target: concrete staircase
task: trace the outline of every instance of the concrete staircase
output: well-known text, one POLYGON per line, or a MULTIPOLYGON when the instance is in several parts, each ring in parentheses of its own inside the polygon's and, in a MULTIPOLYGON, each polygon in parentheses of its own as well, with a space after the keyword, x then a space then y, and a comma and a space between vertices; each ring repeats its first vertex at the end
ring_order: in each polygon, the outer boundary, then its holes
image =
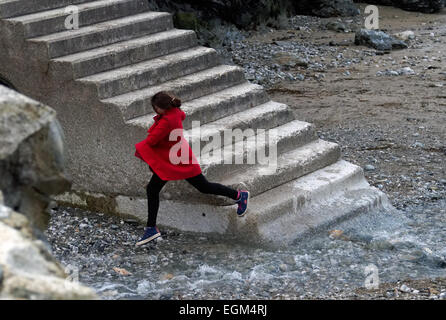
POLYGON ((146 219, 145 185, 150 177, 148 167, 133 156, 134 144, 144 139, 154 116, 149 99, 160 90, 171 90, 183 100, 183 109, 187 115, 184 135, 192 144, 201 143, 200 150, 206 151, 204 142, 210 137, 221 136, 228 129, 246 130, 246 140, 227 141, 222 148, 223 159, 214 159, 209 151, 201 155, 202 168, 208 179, 236 187, 243 186, 251 191, 250 213, 243 218, 235 217, 235 206, 218 197, 199 194, 183 181, 169 182, 163 191, 158 224, 189 231, 228 234, 256 242, 287 244, 313 231, 317 231, 353 214, 390 207, 384 194, 368 185, 360 168, 340 159, 339 145, 318 139, 313 125, 295 119, 289 106, 271 101, 262 87, 246 82, 242 68, 221 64, 215 49, 198 46, 194 31, 174 29, 171 14, 149 11, 145 0, 0 0, 0 75, 12 82, 18 90, 55 108, 65 131, 68 169, 73 181, 73 190, 57 199, 62 203, 86 207, 90 209, 146 219), (244 163, 228 165, 224 161, 238 157, 245 160, 259 148, 255 129, 274 129, 273 142, 277 144, 277 170, 272 174, 265 174, 265 166, 244 163), (80 29, 65 30, 66 8, 69 4, 78 6, 80 29), (201 135, 194 134, 192 121, 200 121, 201 135))

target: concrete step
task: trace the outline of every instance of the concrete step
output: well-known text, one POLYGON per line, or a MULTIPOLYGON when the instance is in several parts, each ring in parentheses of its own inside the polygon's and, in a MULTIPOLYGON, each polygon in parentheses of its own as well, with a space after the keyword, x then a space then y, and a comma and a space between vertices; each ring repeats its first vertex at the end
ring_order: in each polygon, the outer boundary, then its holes
POLYGON ((283 153, 277 156, 277 163, 273 163, 253 166, 248 169, 245 168, 235 169, 231 175, 220 181, 224 185, 230 186, 236 189, 244 188, 250 191, 250 195, 253 197, 280 185, 330 165, 339 160, 340 156, 340 147, 336 144, 318 139, 316 141, 309 143, 294 150, 283 153))
POLYGON ((190 145, 194 147, 194 150, 205 153, 209 152, 210 148, 215 149, 215 145, 219 149, 224 146, 232 144, 257 134, 258 130, 266 130, 277 127, 294 119, 293 113, 287 105, 272 101, 270 101, 256 107, 241 111, 215 121, 184 131, 184 137, 188 140, 190 145))
MULTIPOLYGON (((79 21, 79 27, 84 26, 139 13, 148 10, 148 3, 144 0, 103 0, 99 1, 89 2, 77 5, 79 21)), ((40 36, 62 31, 68 31, 65 25, 65 21, 70 12, 66 13, 66 7, 65 7, 29 14, 9 19, 10 22, 22 24, 24 31, 24 37, 28 38, 40 36)))
POLYGON ((236 227, 231 230, 233 234, 237 234, 249 242, 259 242, 271 245, 286 245, 310 235, 331 227, 341 221, 362 213, 382 209, 393 210, 386 196, 377 189, 370 186, 365 179, 361 168, 343 160, 340 160, 328 166, 279 186, 250 199, 248 212, 244 218, 238 219, 236 227))
POLYGON ((257 135, 251 136, 244 140, 233 144, 230 148, 222 148, 220 151, 222 157, 216 157, 210 153, 201 154, 198 160, 203 171, 206 176, 215 181, 219 181, 227 177, 237 168, 237 170, 246 170, 250 167, 259 163, 259 157, 267 154, 271 154, 271 148, 275 146, 277 155, 279 155, 295 149, 317 140, 317 136, 315 128, 312 124, 298 120, 294 120, 273 128, 274 133, 270 132, 271 136, 262 136, 257 135))
POLYGON ((136 63, 190 48, 197 45, 197 40, 195 32, 191 30, 182 30, 174 29, 140 37, 85 51, 61 57, 51 60, 50 65, 50 73, 59 78, 64 75, 67 79, 75 79, 110 70, 120 67, 136 63))
POLYGON ((125 121, 141 116, 149 114, 153 112, 150 100, 153 95, 160 91, 169 91, 178 96, 184 102, 186 102, 216 92, 246 81, 244 77, 244 73, 242 68, 235 66, 225 65, 221 65, 216 67, 195 73, 170 81, 164 83, 157 86, 153 86, 134 91, 114 97, 102 100, 102 102, 112 107, 116 107, 120 109, 123 115, 125 121))
POLYGON ((42 11, 69 6, 70 5, 75 5, 88 2, 92 2, 95 0, 2 0, 0 3, 0 19, 19 16, 42 11))
POLYGON ((358 166, 349 163, 343 160, 338 161, 324 168, 318 170, 299 179, 288 182, 259 195, 251 198, 250 208, 256 212, 256 223, 267 223, 275 220, 283 214, 284 209, 288 212, 294 211, 305 204, 305 194, 299 194, 302 189, 314 191, 318 190, 318 197, 325 197, 331 193, 336 192, 340 192, 353 184, 364 182, 362 169, 358 166), (336 180, 337 186, 326 182, 336 180), (339 184, 344 185, 344 188, 339 188, 339 184), (324 177, 326 179, 318 179, 324 177))
MULTIPOLYGON (((186 118, 183 122, 183 127, 186 131, 192 127, 192 121, 199 121, 204 124, 223 118, 230 115, 256 106, 268 102, 269 98, 265 90, 260 86, 247 82, 192 100, 185 102, 181 108, 186 114, 186 118)), ((147 130, 153 123, 154 112, 150 114, 135 118, 126 122, 131 125, 141 127, 147 130)))
POLYGON ((146 35, 168 30, 173 28, 173 22, 170 14, 161 12, 146 12, 138 14, 83 27, 76 30, 69 30, 29 39, 30 50, 37 54, 41 54, 50 59, 103 46, 146 35))
POLYGON ((104 99, 122 94, 149 86, 153 86, 173 79, 213 67, 217 64, 218 60, 217 52, 211 48, 198 46, 193 48, 127 66, 82 78, 78 80, 85 83, 93 84, 97 89, 99 99, 104 99))
MULTIPOLYGON (((254 197, 276 187, 332 164, 340 159, 340 149, 338 145, 318 139, 315 135, 314 128, 309 124, 294 121, 287 125, 276 128, 284 131, 272 140, 277 143, 277 157, 270 153, 271 158, 265 157, 260 164, 257 157, 254 163, 246 161, 248 155, 267 150, 271 152, 268 145, 265 149, 261 144, 257 144, 253 137, 247 139, 246 146, 237 145, 230 148, 228 152, 222 151, 223 157, 214 159, 205 153, 199 160, 204 175, 212 182, 217 182, 235 189, 246 189, 250 191, 250 196, 254 197), (224 161, 229 161, 236 156, 243 159, 243 163, 224 164, 224 161)), ((198 193, 194 188, 183 187, 184 181, 172 181, 163 188, 165 195, 161 197, 171 199, 193 199, 193 202, 198 203, 217 205, 229 205, 234 202, 228 198, 198 193)), ((259 140, 263 142, 264 138, 259 140)))

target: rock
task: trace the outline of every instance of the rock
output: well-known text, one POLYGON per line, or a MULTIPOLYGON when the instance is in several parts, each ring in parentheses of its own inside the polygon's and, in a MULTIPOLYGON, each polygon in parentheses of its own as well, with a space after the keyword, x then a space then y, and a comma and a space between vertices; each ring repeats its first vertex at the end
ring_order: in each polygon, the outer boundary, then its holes
POLYGON ((0 254, 0 266, 1 274, 0 299, 93 299, 97 298, 93 290, 70 280, 64 269, 51 255, 43 232, 46 228, 49 216, 46 210, 50 202, 48 196, 60 193, 70 188, 70 183, 63 175, 63 133, 52 109, 7 88, 0 85, 0 254), (37 236, 43 240, 36 239, 37 236))
POLYGON ((430 295, 438 295, 440 293, 437 289, 433 288, 428 288, 429 290, 430 295))
POLYGON ((45 211, 51 201, 46 195, 55 195, 70 189, 71 185, 64 175, 63 132, 56 118, 54 110, 16 92, 0 85, 0 177, 0 188, 3 192, 5 205, 25 214, 37 230, 45 230, 50 215, 45 211))
POLYGON ((331 21, 333 22, 328 22, 326 26, 327 29, 330 30, 338 32, 346 32, 348 30, 346 26, 343 23, 335 21, 331 21))
POLYGON ((285 52, 280 52, 274 55, 274 59, 280 64, 284 66, 293 68, 299 66, 304 67, 308 67, 308 62, 305 60, 294 54, 292 54, 285 52))
POLYGON ((397 71, 399 75, 414 75, 415 73, 415 71, 409 67, 406 67, 402 68, 397 71))
POLYGON ((369 171, 374 171, 375 169, 375 167, 373 166, 374 165, 368 164, 364 166, 364 170, 369 171))
POLYGON ((411 40, 415 39, 415 35, 413 31, 404 31, 399 33, 393 34, 393 38, 394 37, 397 39, 404 41, 411 40))
POLYGON ((80 231, 81 230, 86 229, 90 227, 90 225, 83 223, 82 222, 79 226, 80 231))
POLYGON ((415 142, 412 146, 416 148, 424 148, 424 144, 420 142, 415 142))
POLYGON ((173 279, 174 275, 170 273, 168 273, 164 274, 161 278, 163 280, 169 280, 173 279))
POLYGON ((403 292, 407 293, 411 292, 411 290, 407 285, 403 284, 399 289, 402 293, 403 292))
POLYGON ((339 239, 343 237, 343 231, 341 230, 335 230, 337 229, 329 231, 329 237, 332 239, 339 239))
POLYGON ((281 264, 279 267, 280 271, 285 272, 289 269, 288 268, 286 264, 281 264))
POLYGON ((355 35, 355 45, 364 45, 382 51, 407 48, 407 44, 400 40, 394 39, 393 37, 382 31, 370 30, 364 29, 360 29, 355 35))
MULTIPOLYGON (((0 293, 0 298, 7 299, 96 299, 94 291, 75 282, 70 282, 66 279, 67 275, 62 267, 46 250, 42 245, 40 241, 33 240, 30 234, 24 234, 19 230, 13 228, 0 221, 0 267, 3 271, 3 281, 0 293)), ((8 210, 13 211, 1 204, 2 210, 8 210)))
POLYGON ((117 273, 121 275, 126 276, 131 275, 131 273, 130 272, 123 268, 113 267, 113 270, 117 273))

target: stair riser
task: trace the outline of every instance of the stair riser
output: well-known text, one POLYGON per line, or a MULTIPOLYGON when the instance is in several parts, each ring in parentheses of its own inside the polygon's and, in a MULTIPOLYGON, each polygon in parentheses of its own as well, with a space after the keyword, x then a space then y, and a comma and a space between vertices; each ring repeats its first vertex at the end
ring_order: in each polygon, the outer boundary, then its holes
POLYGON ((238 96, 233 99, 224 100, 218 103, 210 104, 198 109, 193 109, 187 112, 187 116, 183 123, 183 127, 186 131, 192 127, 192 121, 199 121, 204 124, 217 120, 238 112, 249 109, 267 102, 269 98, 265 90, 259 90, 251 91, 244 95, 238 96))
MULTIPOLYGON (((227 72, 211 79, 207 79, 203 81, 195 83, 185 84, 183 86, 167 87, 161 88, 164 90, 169 91, 180 97, 183 102, 187 101, 219 91, 231 86, 241 83, 245 81, 243 72, 238 69, 238 70, 227 72)), ((123 111, 124 120, 128 120, 154 112, 150 102, 150 98, 148 99, 142 99, 135 102, 126 107, 123 111)))
POLYGON ((191 31, 176 37, 171 37, 158 42, 142 42, 140 46, 130 46, 121 50, 116 51, 111 54, 103 55, 91 58, 91 59, 73 63, 55 60, 51 61, 50 66, 52 73, 56 76, 64 75, 69 76, 69 79, 75 79, 80 78, 121 67, 169 54, 195 46, 197 43, 195 32, 191 31))
POLYGON ((33 13, 56 8, 88 2, 92 2, 94 0, 22 0, 20 1, 8 2, 0 5, 0 19, 18 16, 33 13))
POLYGON ((218 59, 218 54, 214 51, 206 54, 194 57, 186 61, 173 61, 167 65, 163 65, 156 69, 143 72, 137 74, 133 74, 127 78, 121 79, 117 79, 113 81, 107 82, 98 86, 98 95, 100 99, 103 99, 122 94, 149 86, 153 86, 170 80, 209 68, 215 66, 218 59))
MULTIPOLYGON (((231 124, 227 124, 221 131, 219 131, 216 137, 220 137, 221 145, 223 146, 241 141, 244 137, 238 134, 230 141, 225 141, 224 136, 225 136, 224 131, 226 129, 230 129, 235 128, 247 134, 246 136, 252 136, 251 132, 252 133, 256 134, 257 129, 263 129, 267 130, 281 125, 287 122, 294 117, 292 113, 288 108, 275 112, 268 113, 261 117, 253 118, 243 122, 231 124)), ((204 135, 201 139, 200 146, 200 152, 209 143, 214 140, 208 136, 204 135)), ((191 145, 198 142, 198 138, 194 138, 189 141, 191 145)))
POLYGON ((37 41, 36 44, 47 48, 47 53, 49 58, 53 58, 87 50, 126 40, 140 36, 169 30, 173 28, 172 16, 168 15, 162 15, 151 19, 142 21, 141 21, 111 29, 105 29, 100 32, 96 32, 72 38, 52 42, 47 44, 37 41))
MULTIPOLYGON (((123 2, 105 7, 97 8, 85 11, 79 11, 79 27, 85 26, 134 14, 142 12, 148 9, 147 1, 143 0, 135 0, 133 1, 123 2)), ((25 38, 30 38, 62 31, 66 31, 65 22, 67 15, 56 17, 46 20, 29 23, 24 25, 25 38)))
MULTIPOLYGON (((313 126, 310 126, 304 130, 300 131, 293 135, 284 137, 277 142, 277 153, 278 155, 300 147, 317 139, 317 135, 315 130, 313 126)), ((205 173, 205 175, 210 177, 214 180, 219 181, 230 175, 236 171, 245 170, 252 166, 252 164, 247 164, 248 155, 246 151, 243 155, 243 164, 227 164, 221 163, 201 164, 202 169, 205 173)), ((235 163, 235 158, 236 157, 232 156, 232 163, 235 163)), ((268 146, 266 150, 268 153, 268 146)))

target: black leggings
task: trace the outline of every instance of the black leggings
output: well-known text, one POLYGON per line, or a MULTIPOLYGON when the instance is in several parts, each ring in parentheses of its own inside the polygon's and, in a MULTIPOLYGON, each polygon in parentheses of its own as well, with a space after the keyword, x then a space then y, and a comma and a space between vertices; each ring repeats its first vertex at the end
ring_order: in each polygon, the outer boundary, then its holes
MULTIPOLYGON (((163 180, 157 175, 153 172, 152 178, 146 187, 148 203, 148 214, 147 227, 152 227, 156 226, 156 220, 158 212, 159 206, 159 194, 161 190, 168 181, 163 180)), ((209 182, 201 173, 198 175, 190 178, 184 179, 202 193, 209 194, 219 195, 228 197, 237 201, 238 191, 217 183, 209 182)))

